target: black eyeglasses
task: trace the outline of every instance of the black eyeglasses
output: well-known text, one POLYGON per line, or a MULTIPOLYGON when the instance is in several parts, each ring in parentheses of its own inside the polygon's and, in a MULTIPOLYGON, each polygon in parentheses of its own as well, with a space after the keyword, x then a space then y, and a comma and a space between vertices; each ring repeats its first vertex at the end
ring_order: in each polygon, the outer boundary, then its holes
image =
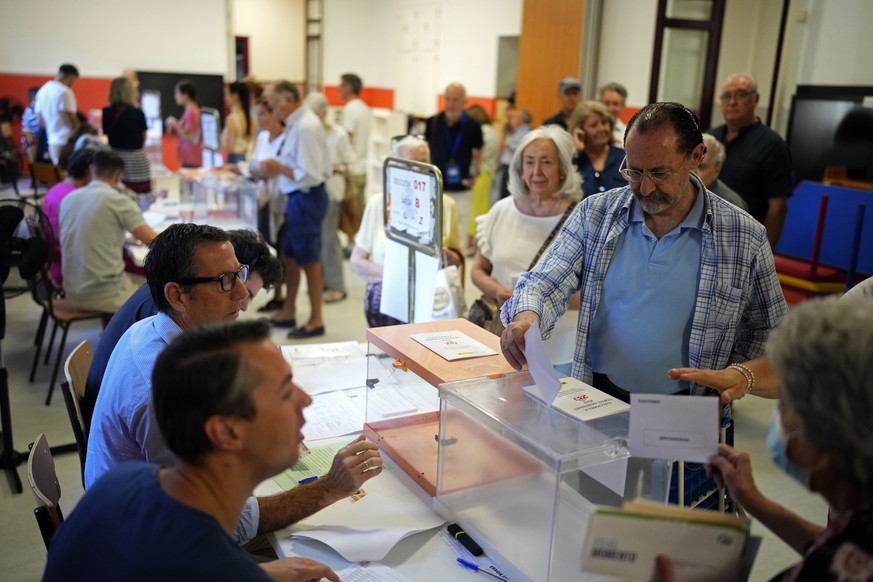
POLYGON ((215 277, 197 277, 178 280, 177 283, 184 285, 191 285, 205 283, 218 282, 222 291, 228 292, 234 289, 236 285, 237 279, 244 284, 249 278, 249 265, 242 264, 236 272, 227 272, 215 277))

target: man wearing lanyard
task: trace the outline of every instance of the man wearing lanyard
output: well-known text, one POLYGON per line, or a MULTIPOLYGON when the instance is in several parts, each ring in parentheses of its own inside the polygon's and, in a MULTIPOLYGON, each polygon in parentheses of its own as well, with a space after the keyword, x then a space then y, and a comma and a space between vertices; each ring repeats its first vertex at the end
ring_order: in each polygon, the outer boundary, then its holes
POLYGON ((450 195, 456 202, 458 224, 466 226, 469 222, 471 209, 471 188, 480 164, 480 151, 483 145, 483 139, 480 124, 465 114, 466 90, 461 84, 453 83, 446 88, 444 95, 444 111, 428 119, 425 137, 430 147, 432 163, 442 171, 445 193, 450 195))
POLYGON ((283 259, 287 292, 283 306, 272 321, 275 326, 292 328, 288 338, 306 338, 325 335, 321 308, 324 283, 320 260, 321 229, 328 205, 328 198, 324 183, 331 173, 331 169, 325 133, 320 120, 310 109, 302 104, 298 89, 288 81, 278 81, 267 89, 267 99, 275 115, 284 120, 286 127, 284 139, 277 158, 263 161, 263 169, 268 177, 278 177, 278 190, 287 196, 285 246, 283 259), (296 297, 300 282, 300 269, 306 274, 311 307, 309 320, 304 326, 296 327, 296 297))

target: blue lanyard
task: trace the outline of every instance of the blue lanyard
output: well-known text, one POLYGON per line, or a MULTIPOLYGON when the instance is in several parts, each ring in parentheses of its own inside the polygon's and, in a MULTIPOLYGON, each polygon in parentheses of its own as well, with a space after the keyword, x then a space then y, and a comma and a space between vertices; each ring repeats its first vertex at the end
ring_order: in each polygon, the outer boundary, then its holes
POLYGON ((449 159, 454 160, 456 154, 459 150, 463 133, 463 129, 467 116, 466 112, 463 112, 459 123, 460 127, 458 133, 452 141, 448 123, 444 123, 444 131, 447 145, 451 144, 449 148, 449 159))

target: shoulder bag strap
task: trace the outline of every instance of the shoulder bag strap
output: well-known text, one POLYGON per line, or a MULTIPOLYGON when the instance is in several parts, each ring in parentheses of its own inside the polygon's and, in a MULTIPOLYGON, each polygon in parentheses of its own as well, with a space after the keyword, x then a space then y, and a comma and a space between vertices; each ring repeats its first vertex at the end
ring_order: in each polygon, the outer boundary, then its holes
POLYGON ((571 212, 576 206, 577 202, 573 201, 570 204, 555 227, 552 231, 536 254, 527 270, 530 271, 536 264, 541 256, 548 248, 554 240, 566 220, 571 212))

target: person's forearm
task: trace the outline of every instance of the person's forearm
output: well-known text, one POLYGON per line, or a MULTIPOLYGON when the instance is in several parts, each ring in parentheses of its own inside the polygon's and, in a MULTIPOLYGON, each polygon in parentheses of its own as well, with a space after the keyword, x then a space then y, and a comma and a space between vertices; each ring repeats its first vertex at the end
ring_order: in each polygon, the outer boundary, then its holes
POLYGON ((777 399, 780 397, 779 378, 775 369, 766 355, 760 357, 743 363, 754 375, 754 385, 751 394, 759 397, 771 399, 777 399))
POLYGON ((368 283, 381 283, 383 275, 383 265, 376 264, 367 258, 363 258, 359 256, 355 256, 355 252, 360 248, 356 246, 350 261, 350 269, 368 283))
POLYGON ((749 501, 743 507, 747 512, 800 554, 804 553, 808 545, 824 528, 810 522, 779 504, 760 494, 753 501, 749 501))
POLYGON ((303 485, 289 491, 277 495, 266 497, 258 497, 259 513, 258 534, 260 535, 281 529, 308 517, 340 499, 328 489, 326 481, 319 479, 312 483, 303 485))
POLYGON ((787 213, 787 201, 783 198, 777 198, 770 201, 764 223, 771 249, 775 249, 778 243, 784 224, 787 213))
POLYGON ((497 302, 497 295, 504 287, 501 285, 482 269, 474 267, 471 271, 471 279, 474 285, 485 294, 485 296, 497 302))

